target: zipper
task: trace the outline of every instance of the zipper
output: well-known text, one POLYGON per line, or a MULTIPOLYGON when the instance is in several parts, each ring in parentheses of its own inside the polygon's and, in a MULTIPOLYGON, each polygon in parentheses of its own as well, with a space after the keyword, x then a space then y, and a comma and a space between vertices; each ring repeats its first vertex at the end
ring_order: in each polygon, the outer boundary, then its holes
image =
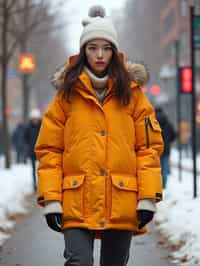
POLYGON ((150 146, 149 130, 150 121, 149 117, 146 117, 145 120, 145 125, 146 139, 146 147, 149 148, 150 146))
MULTIPOLYGON (((89 99, 96 103, 101 109, 102 111, 102 106, 99 101, 98 102, 95 92, 94 94, 90 92, 90 91, 89 89, 90 94, 87 95, 89 96, 88 99, 89 99)), ((83 86, 84 88, 88 90, 88 89, 81 79, 79 79, 79 80, 83 86)))

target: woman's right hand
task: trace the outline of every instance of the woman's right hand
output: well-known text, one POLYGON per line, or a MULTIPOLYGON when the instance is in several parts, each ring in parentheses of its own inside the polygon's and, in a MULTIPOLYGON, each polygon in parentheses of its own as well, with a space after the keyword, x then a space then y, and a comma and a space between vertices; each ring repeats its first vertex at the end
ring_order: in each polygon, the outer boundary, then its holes
POLYGON ((46 221, 49 227, 53 230, 57 232, 61 232, 62 230, 61 231, 62 219, 62 214, 60 213, 49 213, 45 215, 46 221))

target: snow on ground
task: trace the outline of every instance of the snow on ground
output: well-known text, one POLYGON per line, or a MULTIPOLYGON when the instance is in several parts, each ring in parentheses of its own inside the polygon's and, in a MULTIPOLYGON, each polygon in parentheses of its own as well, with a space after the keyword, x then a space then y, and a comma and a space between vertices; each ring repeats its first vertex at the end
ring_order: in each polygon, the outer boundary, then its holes
MULTIPOLYGON (((178 179, 178 172, 176 168, 172 167, 171 170, 171 175, 169 176, 167 189, 164 192, 164 201, 158 204, 158 211, 155 218, 156 228, 175 246, 180 246, 179 250, 173 253, 174 260, 178 265, 191 266, 200 265, 200 228, 199 224, 200 216, 200 187, 198 183, 198 190, 199 196, 197 199, 193 199, 193 179, 192 174, 184 170, 181 183, 178 179)), ((31 170, 29 165, 13 165, 9 171, 2 168, 3 161, 0 158, 0 247, 9 236, 6 232, 14 226, 14 222, 9 220, 8 217, 13 214, 27 212, 25 198, 28 195, 33 193, 32 188, 31 170)), ((192 163, 191 159, 183 158, 183 166, 192 169, 192 163)), ((174 150, 171 157, 171 161, 176 164, 178 160, 178 153, 174 150)), ((198 160, 197 165, 199 165, 200 159, 199 157, 198 160)))
MULTIPOLYGON (((182 175, 182 180, 180 183, 177 169, 172 167, 171 174, 168 179, 168 184, 167 188, 164 192, 164 201, 158 204, 158 211, 156 215, 155 220, 158 224, 158 230, 165 236, 166 236, 170 243, 176 247, 181 247, 178 250, 173 252, 174 262, 179 265, 190 266, 196 265, 200 265, 200 228, 199 224, 200 216, 200 187, 198 181, 198 191, 199 195, 195 200, 193 197, 193 177, 192 173, 184 171, 182 175)), ((192 169, 192 160, 184 157, 182 165, 188 168, 192 169)), ((178 155, 176 151, 172 151, 171 162, 176 163, 178 155)))
POLYGON ((7 232, 14 227, 14 222, 8 218, 13 215, 20 214, 24 214, 28 212, 27 208, 27 202, 25 201, 25 197, 33 193, 32 188, 32 183, 30 167, 29 165, 13 165, 11 169, 7 170, 2 168, 3 166, 3 160, 4 159, 0 158, 0 247, 6 239, 10 236, 7 232))

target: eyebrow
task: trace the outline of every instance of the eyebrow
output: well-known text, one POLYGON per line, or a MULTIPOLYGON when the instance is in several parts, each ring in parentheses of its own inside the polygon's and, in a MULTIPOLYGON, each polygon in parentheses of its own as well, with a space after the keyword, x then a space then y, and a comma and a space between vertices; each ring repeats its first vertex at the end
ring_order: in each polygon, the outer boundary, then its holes
MULTIPOLYGON (((96 43, 88 43, 88 46, 98 46, 98 44, 96 43)), ((108 47, 106 46, 111 47, 111 44, 103 44, 104 47, 108 47)))

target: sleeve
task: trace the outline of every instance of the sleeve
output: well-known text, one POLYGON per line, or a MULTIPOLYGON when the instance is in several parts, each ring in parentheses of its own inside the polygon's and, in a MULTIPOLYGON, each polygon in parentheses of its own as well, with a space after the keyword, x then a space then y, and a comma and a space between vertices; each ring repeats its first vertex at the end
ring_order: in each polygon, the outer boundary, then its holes
POLYGON ((39 159, 38 176, 38 205, 44 206, 45 202, 50 201, 57 201, 61 202, 62 182, 63 174, 62 163, 62 159, 64 148, 64 128, 66 120, 66 115, 63 107, 63 103, 60 95, 56 95, 54 99, 50 104, 47 109, 43 117, 41 126, 35 147, 35 151, 38 161, 39 159))
POLYGON ((138 201, 137 210, 146 210, 154 212, 156 212, 156 204, 154 200, 146 199, 142 199, 144 200, 140 200, 138 201))
POLYGON ((135 105, 133 117, 135 125, 135 132, 136 142, 135 146, 136 150, 137 177, 138 181, 138 200, 151 199, 158 203, 162 198, 162 182, 160 160, 160 156, 163 150, 163 142, 160 125, 156 119, 155 113, 153 108, 149 101, 140 88, 135 88, 135 105))

